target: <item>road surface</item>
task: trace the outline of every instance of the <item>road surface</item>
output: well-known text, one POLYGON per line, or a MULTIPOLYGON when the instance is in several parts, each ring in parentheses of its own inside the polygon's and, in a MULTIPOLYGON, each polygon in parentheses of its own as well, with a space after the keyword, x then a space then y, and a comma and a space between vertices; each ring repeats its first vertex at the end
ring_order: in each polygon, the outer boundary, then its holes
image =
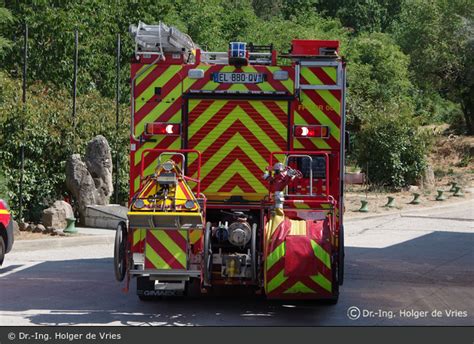
POLYGON ((326 306, 311 302, 269 302, 260 298, 243 296, 205 297, 198 299, 175 299, 143 303, 132 293, 124 294, 113 276, 112 258, 113 238, 101 236, 94 245, 86 245, 85 241, 63 247, 38 241, 31 247, 22 243, 6 257, 6 262, 0 271, 0 325, 179 325, 257 325, 281 326, 304 325, 308 326, 343 325, 474 325, 474 202, 465 201, 458 204, 407 213, 346 221, 346 275, 339 302, 336 306, 326 306))

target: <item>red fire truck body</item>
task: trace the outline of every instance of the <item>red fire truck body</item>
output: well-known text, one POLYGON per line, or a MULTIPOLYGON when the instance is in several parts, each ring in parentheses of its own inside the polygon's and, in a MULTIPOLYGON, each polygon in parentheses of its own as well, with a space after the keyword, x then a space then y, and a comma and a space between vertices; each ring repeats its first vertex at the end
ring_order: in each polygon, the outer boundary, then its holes
POLYGON ((118 226, 116 239, 115 268, 118 280, 137 278, 137 293, 141 299, 187 292, 193 281, 204 291, 212 290, 214 286, 242 285, 263 293, 269 298, 296 298, 337 300, 343 277, 343 190, 345 122, 345 65, 338 53, 339 43, 335 41, 292 40, 290 52, 279 59, 273 47, 231 42, 227 52, 209 52, 199 49, 189 37, 172 27, 140 24, 130 29, 137 45, 131 65, 130 202, 129 221, 118 226))

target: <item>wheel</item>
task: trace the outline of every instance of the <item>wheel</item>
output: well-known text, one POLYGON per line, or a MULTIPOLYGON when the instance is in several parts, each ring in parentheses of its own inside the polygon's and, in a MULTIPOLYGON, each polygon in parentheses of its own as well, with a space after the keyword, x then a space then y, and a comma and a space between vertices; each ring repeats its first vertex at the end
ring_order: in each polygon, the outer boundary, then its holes
POLYGON ((344 243, 344 226, 341 226, 340 232, 339 235, 339 242, 338 263, 338 281, 339 285, 343 285, 344 277, 344 260, 345 256, 344 243))
POLYGON ((258 278, 257 271, 257 261, 258 263, 257 254, 257 243, 256 245, 257 239, 257 225, 255 222, 252 226, 251 233, 251 253, 252 271, 251 269, 252 276, 252 281, 257 282, 257 276, 258 278))
POLYGON ((207 221, 204 236, 204 243, 203 252, 204 250, 203 264, 204 284, 206 285, 210 285, 211 278, 212 262, 211 236, 211 223, 207 221))
POLYGON ((126 273, 126 262, 127 256, 126 252, 127 246, 127 230, 125 222, 120 222, 117 227, 116 232, 115 238, 114 253, 114 270, 116 279, 120 282, 124 280, 126 273))
POLYGON ((0 236, 0 267, 3 263, 6 251, 6 247, 5 243, 4 238, 0 236))

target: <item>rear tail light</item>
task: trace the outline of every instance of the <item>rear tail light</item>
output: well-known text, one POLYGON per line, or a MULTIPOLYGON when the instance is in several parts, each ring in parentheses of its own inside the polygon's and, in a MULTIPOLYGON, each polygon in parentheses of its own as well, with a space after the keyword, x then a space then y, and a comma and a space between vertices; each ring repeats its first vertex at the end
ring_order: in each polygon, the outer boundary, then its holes
POLYGON ((156 122, 154 123, 147 123, 145 127, 145 135, 162 135, 177 136, 181 134, 181 128, 180 124, 172 123, 164 123, 156 122))
POLYGON ((295 125, 294 128, 294 133, 295 137, 306 138, 328 138, 329 136, 329 127, 325 126, 317 125, 295 125))

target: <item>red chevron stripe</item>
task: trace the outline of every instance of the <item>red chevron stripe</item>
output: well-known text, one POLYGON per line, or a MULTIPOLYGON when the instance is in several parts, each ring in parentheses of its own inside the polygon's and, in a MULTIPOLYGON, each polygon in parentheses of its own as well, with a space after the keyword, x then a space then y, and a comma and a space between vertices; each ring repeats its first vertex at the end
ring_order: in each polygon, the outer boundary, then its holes
MULTIPOLYGON (((170 120, 178 111, 181 111, 181 97, 179 97, 164 111, 161 113, 155 113, 156 117, 154 118, 149 118, 147 122, 166 122, 170 120)), ((135 122, 135 128, 144 120, 149 113, 145 115, 143 115, 143 117, 137 122, 135 122)), ((150 111, 150 112, 154 109, 155 105, 150 111)), ((135 134, 139 135, 139 132, 135 134)), ((148 105, 148 104, 144 106, 144 107, 148 105)))
MULTIPOLYGON (((154 94, 148 102, 142 106, 139 110, 135 112, 135 122, 138 123, 148 114, 159 104, 178 86, 181 81, 181 77, 178 73, 173 77, 165 84, 162 87, 161 95, 159 96, 154 94), (156 101, 160 99, 162 101, 156 101)), ((175 103, 179 99, 180 101, 181 97, 178 97, 172 102, 175 103)), ((138 98, 136 96, 135 100, 138 98)), ((181 96, 181 92, 180 95, 181 96)))
POLYGON ((207 110, 208 110, 211 105, 216 101, 214 100, 201 100, 193 109, 190 113, 193 117, 188 116, 188 126, 191 126, 194 122, 195 120, 199 118, 199 116, 207 110))
MULTIPOLYGON (((204 136, 206 136, 214 127, 207 124, 212 124, 211 120, 215 120, 216 116, 222 119, 232 111, 238 104, 232 101, 228 101, 220 110, 205 123, 201 126, 200 131, 206 129, 204 136)), ((213 99, 212 102, 205 108, 202 112, 200 107, 197 112, 194 108, 189 114, 188 122, 190 127, 199 117, 205 111, 214 103, 213 99)), ((205 101, 200 101, 203 102, 205 101)))
MULTIPOLYGON (((282 148, 286 148, 286 140, 277 132, 273 128, 267 120, 250 104, 244 101, 232 101, 227 104, 217 113, 213 116, 205 123, 202 126, 193 136, 189 141, 202 140, 236 107, 239 106, 248 115, 252 118, 254 122, 267 132, 268 136, 272 138, 275 143, 282 148)), ((194 121, 197 116, 192 112, 189 119, 194 121)), ((283 113, 285 120, 287 116, 283 113)))
POLYGON ((282 258, 272 265, 270 269, 268 269, 266 273, 267 279, 267 283, 269 282, 283 270, 285 265, 284 258, 282 258))
POLYGON ((152 231, 148 231, 147 234, 146 238, 147 242, 158 255, 173 269, 185 269, 186 267, 182 265, 181 264, 180 262, 176 260, 172 253, 170 253, 166 247, 158 240, 156 238, 151 232, 152 231))
POLYGON ((320 106, 321 111, 325 113, 331 120, 335 125, 340 126, 341 118, 335 111, 320 95, 316 90, 305 90, 304 93, 318 106, 320 106))
MULTIPOLYGON (((263 73, 267 74, 267 81, 275 90, 276 91, 287 91, 291 92, 294 90, 289 90, 285 87, 281 81, 276 80, 273 78, 273 74, 267 67, 263 66, 256 66, 255 68, 259 73, 263 73)), ((282 67, 281 70, 287 70, 289 74, 289 78, 293 80, 294 76, 292 75, 294 70, 290 67, 282 67)))
POLYGON ((284 294, 283 293, 290 288, 296 283, 299 281, 301 281, 301 279, 293 278, 288 278, 288 279, 281 284, 281 285, 276 288, 270 293, 268 294, 271 296, 284 294))
POLYGON ((313 67, 308 69, 322 81, 324 85, 334 85, 336 84, 330 76, 320 67, 313 67))
MULTIPOLYGON (((313 125, 314 124, 321 124, 317 118, 311 113, 307 110, 305 108, 304 110, 298 111, 298 112, 303 119, 309 124, 313 125)), ((326 143, 332 148, 330 149, 338 149, 340 145, 340 143, 330 134, 329 138, 325 139, 326 143)), ((310 139, 300 139, 300 143, 301 142, 305 140, 312 140, 310 139)))
MULTIPOLYGON (((141 94, 153 84, 162 74, 166 72, 169 67, 169 66, 164 67, 160 66, 158 66, 151 72, 137 85, 136 84, 134 92, 135 94, 135 99, 139 98, 141 94)), ((181 81, 182 77, 180 72, 178 72, 170 79, 177 78, 181 81)), ((163 86, 163 90, 164 88, 166 86, 163 86)), ((172 80, 168 81, 169 82, 172 80)))
POLYGON ((202 187, 205 188, 212 184, 213 181, 225 171, 226 171, 231 164, 236 160, 241 161, 252 174, 258 176, 264 171, 258 166, 238 147, 235 147, 216 167, 216 168, 211 171, 204 177, 201 183, 202 187))
POLYGON ((217 72, 221 70, 224 66, 222 65, 216 65, 212 66, 208 69, 204 78, 200 79, 193 84, 189 89, 192 90, 199 90, 203 88, 209 81, 210 83, 210 77, 211 73, 217 72))
MULTIPOLYGON (((308 287, 316 291, 318 294, 323 295, 329 296, 331 293, 312 280, 310 277, 304 277, 299 280, 303 283, 308 287)), ((331 277, 328 278, 325 276, 331 283, 332 279, 331 277)))
POLYGON ((243 192, 250 193, 254 193, 256 192, 247 182, 240 174, 237 173, 233 176, 232 176, 228 183, 219 189, 218 192, 231 192, 237 185, 243 192))
MULTIPOLYGON (((270 152, 254 135, 240 120, 236 120, 230 128, 219 136, 219 138, 210 145, 206 150, 202 152, 202 164, 204 164, 227 142, 238 132, 262 157, 266 160, 270 153, 270 152)), ((189 143, 189 147, 195 147, 200 141, 200 139, 196 140, 193 138, 189 143)), ((188 167, 194 171, 197 169, 197 161, 196 161, 188 167)), ((278 146, 283 150, 286 146, 278 146)))
POLYGON ((184 251, 186 252, 187 246, 187 241, 178 231, 174 230, 169 230, 165 231, 165 233, 172 240, 184 251))
MULTIPOLYGON (((341 92, 340 90, 329 90, 329 92, 339 100, 340 100, 340 96, 341 92)), ((300 83, 303 84, 309 84, 307 80, 305 79, 303 75, 300 74, 300 83)))

